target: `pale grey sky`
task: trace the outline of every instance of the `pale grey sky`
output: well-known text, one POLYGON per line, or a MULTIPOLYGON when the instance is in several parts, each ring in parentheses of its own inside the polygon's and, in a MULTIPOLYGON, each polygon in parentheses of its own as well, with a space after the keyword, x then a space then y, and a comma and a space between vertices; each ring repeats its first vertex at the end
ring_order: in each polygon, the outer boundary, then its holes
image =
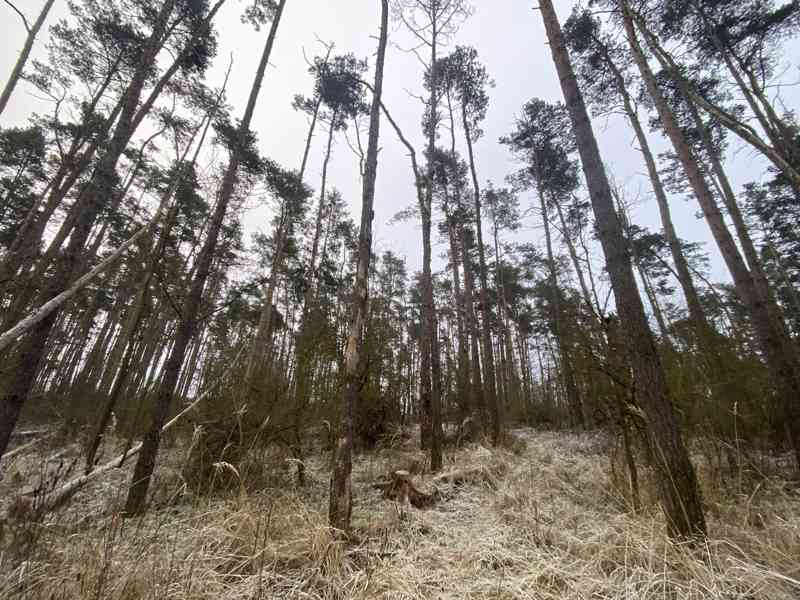
MULTIPOLYGON (((315 38, 336 42, 336 50, 374 58, 380 7, 378 0, 288 0, 268 73, 254 121, 262 152, 285 166, 298 169, 307 128, 305 117, 290 109, 293 94, 310 92, 311 84, 302 50, 311 56, 322 51, 315 38)), ((475 15, 462 26, 453 43, 474 45, 496 83, 484 128, 485 136, 475 147, 480 180, 502 185, 504 177, 519 167, 497 139, 510 131, 522 104, 535 95, 553 101, 562 99, 540 18, 531 0, 473 0, 475 15)), ((375 231, 376 251, 390 249, 406 256, 412 269, 420 265, 420 229, 415 223, 387 224, 391 216, 415 201, 408 157, 385 119, 382 126, 377 187, 375 231)), ((228 98, 240 117, 266 32, 258 33, 238 21, 245 2, 230 0, 218 16, 219 54, 208 78, 211 85, 221 85, 231 52, 235 58, 228 98)), ((626 185, 630 196, 641 196, 642 204, 634 211, 634 220, 653 229, 660 229, 656 207, 650 196, 639 154, 632 144, 632 133, 621 118, 593 120, 604 159, 617 182, 626 185)), ((421 154, 423 142, 420 130, 421 103, 409 94, 421 94, 422 67, 413 56, 392 45, 387 58, 384 102, 421 154)), ((329 181, 343 193, 355 219, 359 219, 360 189, 357 162, 343 138, 336 143, 329 181)), ((677 199, 673 204, 676 225, 682 238, 704 242, 712 257, 714 280, 729 279, 704 223, 696 219, 696 204, 677 199)), ((17 16, 5 5, 0 3, 0 79, 7 76, 25 37, 17 16)), ((734 142, 729 169, 737 185, 761 176, 765 163, 750 150, 734 142)), ((2 121, 4 126, 23 123, 32 110, 45 110, 25 83, 19 86, 2 121)), ((318 188, 323 149, 322 134, 317 133, 307 173, 307 182, 318 188)), ((245 216, 248 231, 268 229, 268 212, 257 209, 245 216)), ((800 92, 795 88, 782 88, 782 98, 788 108, 800 108, 800 92)), ((530 217, 519 237, 538 241, 540 235, 535 217, 530 217)), ((402 48, 412 44, 408 35, 396 25, 391 30, 391 42, 402 48)), ((18 0, 18 5, 33 20, 44 0, 18 0)), ((568 17, 574 0, 558 0, 555 5, 562 23, 568 17)), ((47 25, 66 15, 66 0, 57 0, 47 25)), ((41 56, 48 35, 45 29, 36 44, 34 56, 41 56)), ((800 79, 797 66, 790 67, 784 77, 787 82, 800 79)), ((786 56, 798 56, 800 45, 794 40, 786 56)), ((522 207, 530 207, 533 198, 530 194, 522 198, 522 207)), ((653 140, 657 149, 666 148, 663 140, 653 140)))

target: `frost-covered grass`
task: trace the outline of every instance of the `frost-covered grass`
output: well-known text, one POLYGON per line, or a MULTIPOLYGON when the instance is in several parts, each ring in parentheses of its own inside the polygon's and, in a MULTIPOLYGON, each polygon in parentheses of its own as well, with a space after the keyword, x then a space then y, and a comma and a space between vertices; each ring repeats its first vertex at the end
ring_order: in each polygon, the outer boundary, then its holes
MULTIPOLYGON (((800 494, 777 477, 763 477, 723 489, 699 458, 711 537, 701 546, 676 545, 667 540, 646 468, 641 473, 644 510, 632 515, 611 474, 609 440, 602 434, 572 434, 517 430, 514 451, 473 446, 448 452, 446 470, 460 472, 459 484, 439 483, 442 499, 432 510, 420 511, 384 500, 370 485, 392 470, 423 465, 425 457, 407 445, 358 456, 354 466, 354 537, 346 543, 326 527, 328 460, 325 456, 308 463, 306 488, 294 489, 292 463, 275 463, 286 484, 247 493, 244 486, 227 497, 198 498, 186 493, 179 476, 182 454, 178 449, 166 452, 156 489, 156 502, 146 517, 124 520, 113 513, 123 498, 128 473, 123 470, 81 492, 66 509, 38 524, 5 523, 0 561, 0 598, 61 599, 108 598, 119 599, 392 598, 400 599, 459 598, 542 599, 794 599, 800 597, 800 494), (21 551, 25 536, 33 540, 25 556, 21 551)), ((414 479, 420 489, 430 490, 435 477, 425 472, 414 479)), ((13 467, 4 466, 6 496, 13 467)))

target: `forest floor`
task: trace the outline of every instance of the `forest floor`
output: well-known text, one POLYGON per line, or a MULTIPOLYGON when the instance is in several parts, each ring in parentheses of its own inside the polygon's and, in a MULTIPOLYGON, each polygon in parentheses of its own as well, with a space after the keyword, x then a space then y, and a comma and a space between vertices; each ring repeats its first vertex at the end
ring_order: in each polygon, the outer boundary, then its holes
MULTIPOLYGON (((308 462, 305 487, 293 486, 294 464, 284 456, 270 455, 272 474, 256 492, 247 484, 224 495, 198 497, 188 493, 181 477, 185 452, 179 445, 163 452, 151 508, 143 518, 121 519, 115 512, 122 504, 131 466, 113 472, 79 492, 66 507, 35 523, 18 518, 4 517, 0 550, 0 599, 256 599, 260 598, 515 599, 797 599, 800 595, 800 493, 797 486, 774 475, 724 474, 711 453, 695 453, 706 505, 710 535, 705 543, 692 547, 668 542, 648 471, 642 467, 643 510, 633 515, 616 483, 625 477, 611 439, 603 433, 569 434, 520 429, 509 449, 490 449, 477 445, 447 451, 445 471, 458 476, 443 479, 424 472, 424 457, 409 439, 354 458, 354 538, 346 544, 327 528, 328 455, 308 462), (419 510, 384 499, 372 485, 396 469, 420 471, 413 481, 421 490, 439 489, 439 500, 431 509, 419 510)), ((65 478, 73 447, 52 464, 42 468, 41 456, 51 448, 3 462, 0 499, 37 477, 65 478)), ((216 469, 241 478, 231 465, 217 464, 216 469)))

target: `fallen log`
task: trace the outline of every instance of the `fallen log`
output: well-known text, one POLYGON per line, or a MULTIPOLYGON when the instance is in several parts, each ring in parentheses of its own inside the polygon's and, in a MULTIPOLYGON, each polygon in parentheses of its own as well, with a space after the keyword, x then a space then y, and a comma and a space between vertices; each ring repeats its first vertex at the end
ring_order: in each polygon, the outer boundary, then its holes
POLYGON ((31 430, 27 430, 17 431, 12 432, 11 436, 12 438, 19 437, 25 438, 30 437, 41 435, 48 433, 49 429, 35 429, 31 430))
POLYGON ((421 509, 429 508, 435 504, 439 498, 438 490, 434 489, 433 493, 426 493, 416 488, 411 479, 411 475, 408 471, 402 470, 396 470, 391 475, 391 480, 387 482, 376 482, 372 487, 381 491, 385 499, 398 501, 401 506, 405 506, 410 504, 416 508, 421 509))
POLYGON ((6 453, 1 457, 0 456, 0 461, 9 460, 15 456, 19 455, 37 445, 43 441, 48 436, 44 435, 42 437, 36 438, 6 453))

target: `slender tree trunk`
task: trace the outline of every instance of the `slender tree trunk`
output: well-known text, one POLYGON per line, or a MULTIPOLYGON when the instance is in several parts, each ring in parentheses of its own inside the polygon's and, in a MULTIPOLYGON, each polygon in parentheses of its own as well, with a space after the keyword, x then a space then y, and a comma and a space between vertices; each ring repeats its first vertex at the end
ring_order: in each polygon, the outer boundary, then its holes
POLYGON ((689 537, 706 534, 706 524, 694 469, 689 458, 673 406, 656 346, 634 278, 628 246, 615 210, 611 190, 585 105, 571 65, 559 23, 551 0, 540 0, 540 7, 552 54, 575 133, 585 175, 589 189, 600 239, 604 252, 621 324, 626 333, 627 349, 637 388, 638 398, 643 404, 648 442, 657 476, 662 506, 666 515, 669 533, 677 537, 689 537))
POLYGON ((549 271, 551 320, 561 360, 564 388, 572 425, 580 428, 584 427, 582 404, 575 378, 570 343, 562 322, 562 313, 560 293, 557 270, 551 235, 549 214, 545 192, 537 182, 537 189, 544 228, 549 271))
POLYGON ((483 358, 483 364, 484 368, 483 377, 487 405, 491 415, 491 437, 493 445, 498 445, 501 441, 503 429, 503 421, 502 406, 497 397, 495 367, 491 337, 491 314, 488 297, 488 272, 482 230, 481 201, 481 193, 475 163, 471 129, 467 117, 466 106, 462 101, 462 119, 467 145, 470 170, 473 186, 478 255, 479 259, 480 297, 483 326, 481 334, 484 353, 483 358))
MULTIPOLYGON (((195 331, 202 297, 228 206, 233 194, 241 159, 239 146, 235 145, 231 150, 229 163, 224 175, 218 199, 205 241, 197 259, 197 267, 184 306, 172 348, 163 369, 162 379, 154 401, 154 409, 150 427, 142 442, 142 448, 135 467, 125 507, 126 514, 140 514, 144 508, 148 488, 154 468, 160 442, 161 433, 174 393, 187 347, 195 331)), ((286 0, 280 0, 273 18, 269 33, 253 83, 245 112, 239 126, 237 137, 243 139, 249 130, 266 69, 280 23, 286 0)))
POLYGON ((711 328, 707 320, 691 275, 689 267, 673 223, 668 199, 648 140, 621 73, 611 58, 605 46, 601 42, 600 46, 606 63, 614 75, 617 91, 621 95, 625 112, 633 129, 643 157, 659 211, 665 238, 669 246, 677 277, 685 298, 690 317, 699 334, 706 335, 711 328))
POLYGON ((457 346, 456 387, 460 412, 460 419, 462 423, 471 416, 473 408, 470 403, 469 382, 469 351, 466 332, 465 321, 464 295, 461 288, 460 271, 460 261, 456 228, 453 215, 448 213, 445 217, 447 221, 448 237, 450 246, 451 268, 456 305, 455 309, 456 317, 457 346))
POLYGON ((565 219, 560 202, 555 203, 564 239, 576 274, 584 303, 589 311, 596 316, 597 316, 594 304, 592 301, 583 271, 580 265, 580 262, 574 242, 569 233, 568 226, 565 219))
POLYGON ((33 26, 29 28, 26 21, 25 25, 28 34, 25 43, 12 72, 0 96, 0 115, 3 113, 12 94, 21 76, 31 52, 35 39, 44 23, 50 10, 54 4, 54 0, 46 0, 45 4, 33 26))
POLYGON ((517 400, 519 393, 519 380, 517 379, 511 335, 509 324, 509 310, 506 295, 506 290, 502 266, 499 239, 499 225, 495 217, 493 225, 493 233, 495 253, 496 273, 496 282, 498 301, 500 332, 500 344, 503 351, 502 369, 504 374, 505 404, 507 409, 512 400, 517 400))
MULTIPOLYGON (((431 469, 436 472, 442 468, 442 455, 440 359, 438 352, 437 317, 433 290, 431 234, 433 206, 434 155, 439 119, 437 112, 440 102, 440 97, 436 85, 431 85, 427 108, 430 121, 427 125, 427 167, 424 205, 420 207, 422 223, 423 251, 422 306, 422 328, 421 347, 423 354, 421 369, 421 381, 422 431, 423 437, 429 437, 431 456, 431 469)), ((433 68, 437 60, 439 24, 435 16, 431 18, 430 45, 430 67, 433 68)))
POLYGON ((372 250, 372 227, 378 152, 380 119, 380 106, 383 84, 383 76, 388 35, 388 19, 389 7, 388 0, 381 0, 381 31, 376 64, 373 100, 371 110, 368 144, 363 183, 361 224, 359 242, 358 266, 352 296, 352 316, 345 354, 345 367, 339 435, 334 458, 334 468, 331 479, 329 509, 329 524, 340 531, 349 531, 352 508, 351 469, 351 458, 353 442, 353 412, 358 399, 364 376, 363 337, 369 297, 368 280, 372 250))
POLYGON ((271 266, 270 279, 265 288, 264 298, 260 317, 255 336, 248 359, 245 377, 245 390, 250 390, 253 386, 254 380, 258 366, 265 364, 269 367, 272 342, 272 325, 273 303, 279 272, 282 267, 289 218, 287 200, 284 200, 281 210, 281 216, 274 235, 276 245, 271 266))
MULTIPOLYGON (((338 116, 335 110, 331 117, 325 154, 323 164, 318 207, 310 257, 309 256, 308 274, 303 299, 300 329, 295 350, 296 360, 294 406, 295 422, 299 428, 299 419, 309 400, 312 356, 310 345, 313 333, 310 329, 309 322, 313 313, 313 306, 316 298, 317 282, 317 260, 319 255, 326 212, 326 205, 329 209, 333 206, 326 203, 328 168, 332 152, 332 145, 338 116)), ((300 450, 295 447, 295 453, 299 454, 300 450)), ((295 429, 295 435, 299 432, 295 429)))
POLYGON ((479 339, 479 330, 476 311, 474 305, 475 289, 472 263, 469 251, 470 245, 464 224, 462 221, 459 225, 459 232, 460 244, 464 274, 466 318, 470 344, 471 368, 470 403, 473 409, 473 417, 478 425, 474 428, 476 434, 486 426, 486 411, 480 358, 479 339))

